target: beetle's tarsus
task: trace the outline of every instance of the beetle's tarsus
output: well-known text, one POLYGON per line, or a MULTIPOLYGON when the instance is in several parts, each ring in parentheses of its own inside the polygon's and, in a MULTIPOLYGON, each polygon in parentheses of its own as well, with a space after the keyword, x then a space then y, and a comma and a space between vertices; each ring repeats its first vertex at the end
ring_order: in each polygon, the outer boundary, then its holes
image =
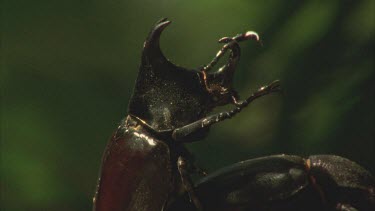
POLYGON ((232 42, 229 42, 222 47, 217 53, 210 63, 203 67, 202 70, 203 72, 207 72, 211 70, 218 62, 221 58, 228 50, 232 50, 233 51, 237 46, 235 45, 238 45, 237 41, 233 40, 230 41, 232 42))
POLYGON ((156 24, 158 24, 164 22, 168 20, 168 18, 164 17, 165 18, 161 18, 156 24))
POLYGON ((213 66, 216 65, 220 58, 224 55, 226 51, 230 49, 233 51, 233 49, 238 46, 234 46, 239 44, 236 43, 248 40, 254 40, 258 42, 260 42, 260 40, 259 36, 256 32, 250 31, 247 32, 242 34, 239 34, 233 37, 224 37, 218 40, 219 43, 227 43, 222 48, 216 55, 212 61, 201 70, 206 72, 212 69, 213 66))
POLYGON ((274 92, 278 92, 282 90, 281 89, 280 81, 278 80, 273 81, 273 82, 266 86, 264 86, 260 88, 254 93, 245 100, 243 102, 241 105, 242 108, 245 107, 253 101, 258 98, 269 94, 274 92))
POLYGON ((249 40, 254 40, 258 42, 260 42, 260 38, 258 34, 256 32, 252 31, 248 31, 245 33, 239 34, 233 37, 224 37, 218 40, 220 41, 217 42, 222 43, 229 43, 229 42, 234 40, 238 42, 249 40))
POLYGON ((273 81, 273 82, 266 86, 264 86, 260 88, 246 99, 241 101, 236 93, 232 95, 232 102, 236 107, 236 108, 230 111, 231 115, 232 116, 239 112, 245 107, 253 101, 258 98, 269 94, 274 92, 278 92, 282 90, 281 89, 280 81, 278 80, 273 81))
POLYGON ((230 37, 223 37, 219 39, 218 42, 219 43, 228 43, 234 39, 230 37))

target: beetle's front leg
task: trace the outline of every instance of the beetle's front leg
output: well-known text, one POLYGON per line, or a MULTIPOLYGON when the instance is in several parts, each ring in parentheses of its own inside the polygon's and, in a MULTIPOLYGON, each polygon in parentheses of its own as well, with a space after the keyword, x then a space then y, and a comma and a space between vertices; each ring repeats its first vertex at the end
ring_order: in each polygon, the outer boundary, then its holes
POLYGON ((181 156, 180 156, 177 161, 177 165, 178 169, 181 179, 184 190, 187 192, 191 200, 197 209, 197 210, 202 211, 203 209, 201 204, 194 192, 194 188, 193 183, 190 176, 190 169, 191 169, 189 165, 190 165, 188 160, 187 160, 181 156))
POLYGON ((255 92, 246 99, 242 101, 238 101, 238 98, 233 95, 233 102, 236 106, 234 109, 222 112, 203 118, 185 126, 177 128, 173 131, 172 136, 176 141, 184 142, 185 140, 184 138, 195 132, 196 132, 202 129, 208 128, 214 124, 230 118, 237 114, 244 108, 250 104, 254 100, 271 93, 280 91, 280 82, 277 80, 267 85, 262 87, 255 92))
POLYGON ((239 53, 239 48, 234 47, 234 45, 237 45, 237 42, 245 41, 250 39, 255 40, 260 43, 260 39, 259 36, 256 32, 250 31, 247 32, 242 34, 239 34, 233 37, 224 37, 218 40, 219 43, 225 43, 225 44, 222 48, 215 56, 210 63, 209 63, 203 67, 202 71, 207 72, 211 70, 218 62, 223 55, 224 55, 226 51, 230 49, 231 50, 236 52, 234 52, 235 56, 232 59, 236 62, 238 61, 239 53))

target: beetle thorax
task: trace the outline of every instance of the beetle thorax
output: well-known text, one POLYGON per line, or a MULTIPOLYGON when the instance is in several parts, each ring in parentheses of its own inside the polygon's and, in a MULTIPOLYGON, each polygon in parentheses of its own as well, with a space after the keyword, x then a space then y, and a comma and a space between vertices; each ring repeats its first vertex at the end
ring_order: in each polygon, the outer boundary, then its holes
MULTIPOLYGON (((171 22, 162 20, 153 28, 145 42, 142 54, 142 59, 134 92, 129 105, 129 114, 141 121, 144 124, 156 132, 167 132, 186 125, 206 116, 215 106, 227 104, 230 100, 228 100, 232 94, 231 87, 233 71, 227 71, 228 69, 233 70, 236 59, 230 58, 229 64, 222 69, 215 73, 207 73, 201 69, 191 70, 175 65, 166 59, 160 49, 159 41, 162 30, 171 22)), ((232 56, 239 53, 232 50, 232 56)), ((240 49, 235 42, 236 48, 233 49, 240 49)))

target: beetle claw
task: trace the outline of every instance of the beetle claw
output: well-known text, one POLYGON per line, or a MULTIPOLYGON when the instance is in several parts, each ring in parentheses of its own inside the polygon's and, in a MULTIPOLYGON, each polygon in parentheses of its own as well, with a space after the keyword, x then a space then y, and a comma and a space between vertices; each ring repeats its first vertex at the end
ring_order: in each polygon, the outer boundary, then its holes
POLYGON ((282 91, 281 90, 281 85, 279 80, 276 80, 274 81, 268 85, 262 87, 258 89, 259 90, 255 93, 253 94, 256 96, 260 95, 259 96, 267 94, 274 92, 282 91))
POLYGON ((274 92, 281 91, 281 84, 279 80, 276 80, 274 81, 270 84, 268 86, 271 92, 274 92))
POLYGON ((234 40, 238 42, 240 42, 248 40, 254 40, 258 42, 260 42, 260 38, 258 34, 256 32, 252 31, 247 31, 247 32, 240 34, 237 35, 233 37, 224 37, 218 40, 220 41, 217 42, 222 43, 228 43, 234 40))
POLYGON ((165 17, 163 18, 156 22, 158 23, 155 24, 163 23, 161 22, 165 22, 169 19, 165 17))
MULTIPOLYGON (((259 42, 260 40, 259 36, 256 32, 252 31, 247 31, 247 32, 241 35, 240 36, 238 39, 249 40, 251 39, 256 41, 259 42)), ((242 40, 237 40, 240 41, 242 40)))
POLYGON ((221 38, 217 41, 220 43, 227 43, 233 40, 233 38, 229 37, 225 37, 221 38))

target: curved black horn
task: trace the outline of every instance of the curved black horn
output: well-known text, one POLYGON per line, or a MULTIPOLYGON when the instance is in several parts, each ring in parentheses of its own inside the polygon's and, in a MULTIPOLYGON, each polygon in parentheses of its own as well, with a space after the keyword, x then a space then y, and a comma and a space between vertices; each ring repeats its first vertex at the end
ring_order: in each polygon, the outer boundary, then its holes
POLYGON ((144 60, 145 58, 147 62, 150 63, 153 61, 158 61, 160 62, 167 61, 160 49, 160 36, 162 32, 162 31, 172 22, 166 19, 168 18, 163 18, 155 24, 155 25, 149 34, 144 44, 143 54, 142 56, 144 60))

